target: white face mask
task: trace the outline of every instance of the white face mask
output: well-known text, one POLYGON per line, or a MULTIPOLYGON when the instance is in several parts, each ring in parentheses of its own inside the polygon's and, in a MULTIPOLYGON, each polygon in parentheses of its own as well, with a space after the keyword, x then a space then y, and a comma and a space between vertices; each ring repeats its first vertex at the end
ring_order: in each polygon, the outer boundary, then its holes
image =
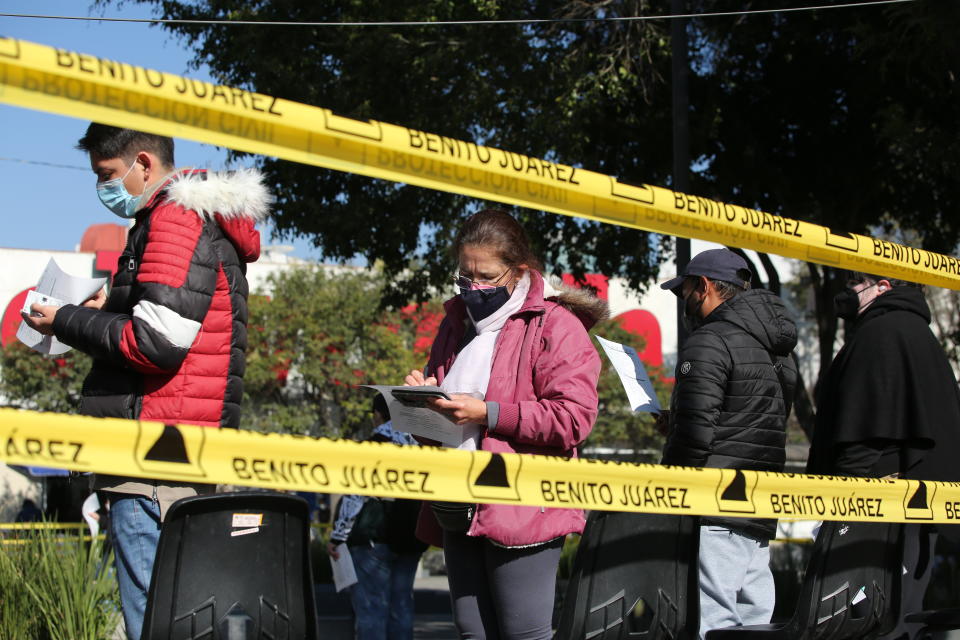
POLYGON ((126 219, 133 218, 139 209, 141 197, 130 195, 123 183, 136 164, 135 160, 124 176, 106 181, 97 184, 97 194, 102 203, 112 212, 119 217, 126 219))

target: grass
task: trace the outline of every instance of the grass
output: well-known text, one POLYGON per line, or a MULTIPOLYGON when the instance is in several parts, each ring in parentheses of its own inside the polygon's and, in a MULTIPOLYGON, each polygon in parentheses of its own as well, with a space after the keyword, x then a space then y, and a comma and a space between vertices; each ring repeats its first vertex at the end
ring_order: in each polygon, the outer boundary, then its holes
POLYGON ((111 637, 119 619, 119 597, 113 572, 111 554, 104 554, 103 543, 97 540, 91 542, 76 534, 48 529, 38 529, 15 539, 2 540, 0 550, 0 638, 7 640, 101 640, 111 637))

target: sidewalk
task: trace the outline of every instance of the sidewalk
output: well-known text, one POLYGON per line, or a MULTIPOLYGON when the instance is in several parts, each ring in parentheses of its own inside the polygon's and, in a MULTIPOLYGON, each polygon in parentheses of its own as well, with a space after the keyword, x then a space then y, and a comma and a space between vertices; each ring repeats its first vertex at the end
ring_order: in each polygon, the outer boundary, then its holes
MULTIPOLYGON (((446 576, 426 576, 415 579, 415 618, 414 639, 419 640, 456 640, 457 637, 450 612, 449 594, 446 576)), ((353 640, 353 624, 352 613, 348 598, 345 593, 337 594, 329 584, 316 585, 317 609, 321 637, 327 640, 353 640)))

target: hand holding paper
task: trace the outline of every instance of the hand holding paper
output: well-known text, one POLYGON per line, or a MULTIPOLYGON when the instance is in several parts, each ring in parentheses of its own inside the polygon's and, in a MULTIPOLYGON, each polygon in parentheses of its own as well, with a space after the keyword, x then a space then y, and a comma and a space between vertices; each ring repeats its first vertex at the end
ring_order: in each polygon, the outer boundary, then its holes
POLYGON ((335 590, 339 592, 357 583, 357 577, 354 565, 347 544, 342 544, 338 546, 338 554, 336 558, 331 555, 330 558, 335 590))
POLYGON ((106 283, 106 278, 89 278, 73 276, 62 271, 51 257, 35 289, 28 292, 21 314, 24 318, 17 332, 17 338, 30 348, 44 354, 57 355, 70 351, 70 347, 59 342, 52 334, 53 319, 58 308, 66 304, 85 304, 89 302, 102 306, 105 296, 101 296, 101 291, 106 283))
POLYGON ((430 385, 416 386, 361 385, 366 388, 372 389, 382 394, 387 403, 393 425, 396 430, 438 441, 448 446, 460 446, 465 440, 464 427, 454 422, 453 418, 437 409, 433 408, 435 402, 441 399, 449 401, 456 399, 449 396, 438 387, 430 385))
POLYGON ((661 410, 655 391, 636 350, 631 347, 596 336, 600 344, 618 375, 625 389, 630 406, 636 412, 644 411, 658 414, 661 410))
POLYGON ((102 308, 106 301, 106 290, 102 288, 82 303, 82 306, 99 310, 102 308))

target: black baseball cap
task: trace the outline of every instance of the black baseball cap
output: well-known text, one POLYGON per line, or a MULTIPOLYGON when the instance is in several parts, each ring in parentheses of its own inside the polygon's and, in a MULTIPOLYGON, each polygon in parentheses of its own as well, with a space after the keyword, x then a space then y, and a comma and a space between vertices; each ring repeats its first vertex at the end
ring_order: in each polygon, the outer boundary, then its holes
POLYGON ((730 250, 721 248, 704 251, 695 256, 687 265, 683 273, 661 284, 661 288, 678 294, 678 290, 687 276, 703 276, 712 280, 718 280, 731 283, 744 289, 749 282, 750 272, 746 262, 743 258, 730 250))

